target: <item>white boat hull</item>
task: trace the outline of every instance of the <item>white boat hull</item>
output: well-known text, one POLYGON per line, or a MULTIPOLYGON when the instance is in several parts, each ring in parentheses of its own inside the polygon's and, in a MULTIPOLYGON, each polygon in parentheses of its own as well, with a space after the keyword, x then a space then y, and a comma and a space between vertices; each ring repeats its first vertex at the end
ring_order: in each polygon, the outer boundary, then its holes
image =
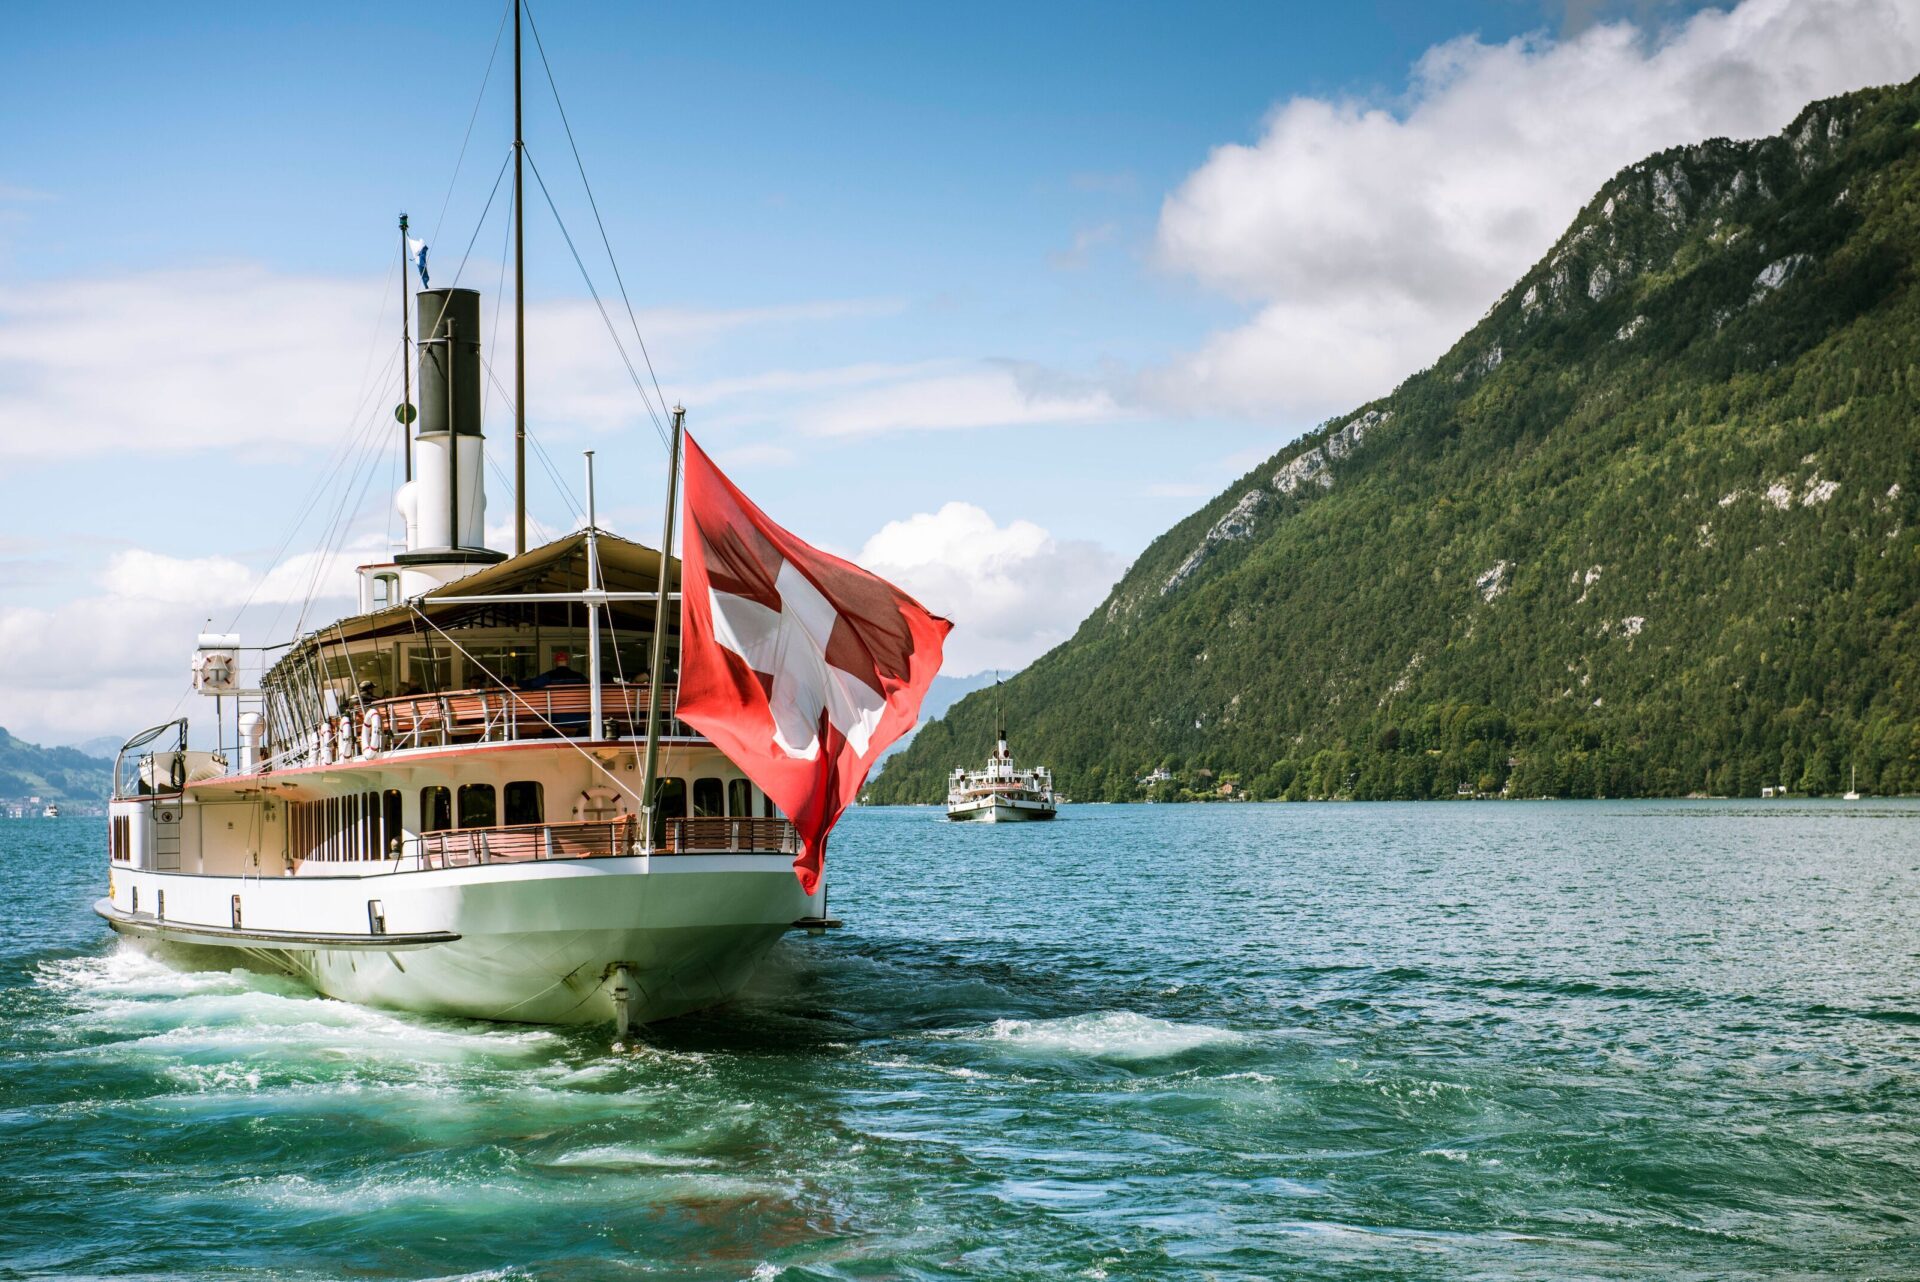
POLYGON ((542 1024, 616 1022, 622 999, 632 1023, 661 1019, 721 1003, 736 995, 776 941, 799 920, 823 915, 824 887, 813 897, 803 895, 786 854, 716 854, 622 857, 339 877, 232 878, 115 869, 114 894, 97 907, 117 932, 150 947, 206 950, 300 977, 323 994, 360 1003, 427 1013, 542 1024), (232 898, 242 899, 241 924, 232 923, 232 898), (165 891, 165 918, 155 914, 165 891))
POLYGON ((996 823, 1041 821, 1054 819, 1056 811, 1052 805, 1040 802, 1003 800, 961 803, 948 808, 949 820, 996 823))

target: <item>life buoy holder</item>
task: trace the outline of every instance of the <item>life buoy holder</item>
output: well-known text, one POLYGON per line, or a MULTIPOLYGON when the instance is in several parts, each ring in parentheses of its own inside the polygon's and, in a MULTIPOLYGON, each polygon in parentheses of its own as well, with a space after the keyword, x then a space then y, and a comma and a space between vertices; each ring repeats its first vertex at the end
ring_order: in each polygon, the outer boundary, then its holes
POLYGON ((608 822, 632 814, 632 809, 628 798, 623 790, 609 787, 593 787, 582 790, 573 807, 573 819, 578 822, 608 822))

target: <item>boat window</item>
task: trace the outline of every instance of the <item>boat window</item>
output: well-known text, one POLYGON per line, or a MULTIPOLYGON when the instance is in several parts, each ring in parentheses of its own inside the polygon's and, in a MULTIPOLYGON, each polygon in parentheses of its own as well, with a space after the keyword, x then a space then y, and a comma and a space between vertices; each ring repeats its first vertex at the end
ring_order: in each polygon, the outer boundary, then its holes
POLYGON ((517 682, 533 677, 538 671, 534 665, 535 651, 531 644, 519 645, 470 647, 467 651, 472 678, 478 683, 487 680, 486 674, 491 673, 494 679, 511 678, 517 682))
POLYGON ((380 853, 384 855, 396 851, 396 843, 404 842, 404 828, 402 814, 402 795, 399 790, 391 789, 384 792, 383 805, 384 830, 380 853))
POLYGON ((376 608, 383 608, 397 603, 399 598, 398 593, 398 575, 384 573, 375 575, 373 579, 372 602, 376 608))
POLYGON ((420 827, 423 832, 445 831, 453 828, 451 797, 449 789, 443 786, 427 786, 420 790, 420 827))
POLYGON ((422 647, 415 647, 408 652, 407 667, 408 683, 422 691, 437 692, 453 688, 455 673, 453 656, 443 651, 435 651, 422 647))
POLYGON ((360 651, 343 654, 336 650, 323 657, 323 671, 328 684, 343 691, 343 698, 358 690, 361 683, 371 681, 381 698, 395 690, 393 675, 393 653, 389 651, 360 651))
POLYGON ((650 668, 651 632, 642 632, 636 640, 620 641, 610 648, 605 660, 607 672, 623 678, 628 684, 645 685, 650 668))
POLYGON ((459 787, 458 802, 459 826, 464 829, 496 826, 497 819, 496 790, 491 784, 467 784, 459 787))
POLYGON ((543 822, 543 804, 542 785, 536 781, 514 781, 506 784, 504 797, 505 815, 504 822, 509 825, 524 824, 538 824, 543 822))
POLYGON ((361 838, 360 849, 356 851, 356 857, 362 859, 379 858, 385 849, 382 837, 383 811, 380 795, 374 792, 369 792, 363 795, 361 802, 361 838))
POLYGON ((727 813, 734 817, 752 817, 752 787, 748 780, 742 779, 734 779, 727 782, 727 813))
POLYGON ((655 825, 654 838, 656 845, 665 845, 667 830, 666 825, 668 820, 683 819, 686 815, 687 791, 685 779, 667 777, 659 781, 654 812, 655 825))
POLYGON ((692 792, 692 813, 696 818, 721 817, 724 812, 724 790, 722 781, 714 776, 694 780, 692 792))

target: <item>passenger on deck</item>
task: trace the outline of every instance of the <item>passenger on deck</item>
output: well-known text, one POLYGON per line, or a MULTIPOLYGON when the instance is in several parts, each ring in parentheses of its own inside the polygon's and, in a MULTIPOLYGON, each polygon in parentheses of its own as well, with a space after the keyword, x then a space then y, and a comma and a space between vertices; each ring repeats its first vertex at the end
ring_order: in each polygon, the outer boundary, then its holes
POLYGON ((556 651, 554 658, 554 666, 542 673, 525 681, 522 689, 543 689, 551 686, 585 684, 587 679, 584 675, 573 670, 570 665, 570 655, 564 651, 556 651))
POLYGON ((365 709, 380 698, 376 684, 371 680, 364 680, 359 683, 358 690, 358 695, 361 706, 365 709))

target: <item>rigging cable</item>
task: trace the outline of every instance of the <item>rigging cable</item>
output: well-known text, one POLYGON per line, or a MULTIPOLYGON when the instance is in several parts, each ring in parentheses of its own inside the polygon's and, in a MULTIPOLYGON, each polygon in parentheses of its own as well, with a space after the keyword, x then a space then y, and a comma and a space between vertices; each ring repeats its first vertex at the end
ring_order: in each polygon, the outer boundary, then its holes
POLYGON ((553 214, 592 298, 621 357, 663 444, 671 448, 671 443, 662 422, 616 329, 555 204, 548 188, 529 150, 523 147, 528 163, 553 214))
POLYGON ((667 402, 659 386, 659 382, 614 254, 586 173, 584 165, 557 87, 557 82, 544 49, 529 3, 525 8, 528 22, 560 117, 598 228, 638 345, 649 374, 662 414, 666 414, 667 402))
POLYGON ((496 32, 496 36, 478 95, 467 126, 445 197, 433 231, 433 239, 437 239, 445 217, 473 131, 497 57, 505 27, 513 6, 512 0, 507 0, 496 32))
MULTIPOLYGON (((367 485, 361 485, 361 500, 349 514, 344 510, 348 496, 352 493, 354 480, 358 478, 363 464, 357 462, 343 491, 341 504, 336 508, 334 520, 328 523, 322 558, 316 562, 296 623, 296 634, 303 628, 307 613, 316 597, 320 576, 327 558, 337 550, 334 545, 344 543, 346 528, 359 515, 367 485)), ((470 261, 472 252, 498 193, 511 157, 510 151, 503 160, 486 203, 463 255, 450 289, 456 287, 470 261)), ((380 421, 376 412, 373 421, 376 425, 380 421)), ((391 356, 387 365, 393 364, 391 356)))

